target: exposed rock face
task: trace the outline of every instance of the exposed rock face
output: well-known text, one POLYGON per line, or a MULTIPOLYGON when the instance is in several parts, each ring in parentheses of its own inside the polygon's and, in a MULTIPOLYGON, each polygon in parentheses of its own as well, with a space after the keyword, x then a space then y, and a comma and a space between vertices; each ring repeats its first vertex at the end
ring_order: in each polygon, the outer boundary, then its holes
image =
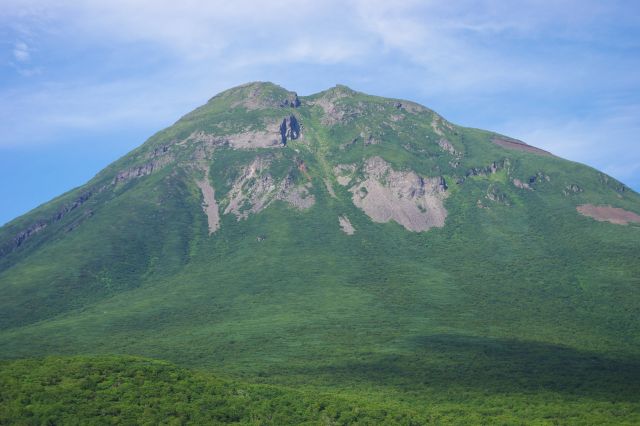
POLYGON ((438 189, 440 193, 444 193, 448 188, 448 187, 444 178, 445 177, 440 176, 438 179, 438 189))
POLYGON ((518 188, 522 189, 533 190, 528 183, 520 181, 522 180, 515 178, 512 181, 513 184, 518 188))
POLYGON ((275 187, 273 180, 269 174, 261 175, 267 163, 261 158, 256 158, 253 163, 244 169, 242 174, 234 183, 229 195, 229 202, 224 212, 226 214, 233 213, 240 219, 246 219, 250 213, 255 213, 265 208, 268 202, 266 195, 274 191, 275 187))
POLYGON ((442 150, 447 152, 455 156, 459 156, 459 153, 453 146, 446 138, 441 138, 438 140, 438 144, 442 150))
POLYGON ((20 247, 25 240, 43 230, 48 226, 46 222, 39 221, 30 226, 26 229, 20 232, 13 238, 14 248, 20 247))
POLYGON ((551 181, 551 177, 548 175, 547 175, 542 172, 538 172, 538 177, 545 180, 545 181, 549 182, 551 181))
POLYGON ((437 142, 439 147, 444 151, 450 154, 454 157, 450 162, 449 160, 449 164, 452 168, 456 168, 460 165, 460 161, 463 156, 462 152, 457 151, 450 141, 442 136, 437 142))
POLYGON ((581 187, 579 185, 575 184, 571 184, 566 186, 563 190, 563 194, 566 196, 573 194, 579 193, 583 191, 581 187))
POLYGON ((629 190, 625 185, 610 177, 603 173, 598 173, 598 178, 601 183, 608 186, 620 194, 623 194, 629 190))
POLYGON ((487 176, 498 172, 505 168, 507 168, 511 165, 508 159, 504 159, 506 160, 496 161, 492 162, 489 166, 481 167, 475 167, 467 170, 465 174, 466 177, 475 176, 487 176))
POLYGON ((315 105, 321 108, 324 112, 324 116, 321 120, 322 124, 331 126, 346 121, 350 113, 349 108, 339 102, 340 99, 350 96, 354 93, 351 89, 341 86, 337 86, 325 92, 324 92, 322 96, 309 103, 311 105, 315 105))
POLYGON ((293 140, 297 139, 300 135, 300 125, 298 121, 294 115, 291 115, 282 120, 279 130, 282 145, 286 145, 288 140, 293 140))
POLYGON ((281 146, 281 141, 279 133, 279 125, 275 126, 271 125, 264 131, 251 131, 223 136, 211 135, 201 131, 190 135, 187 141, 191 141, 200 142, 211 148, 222 146, 227 146, 236 149, 274 148, 281 146))
POLYGON ((201 131, 193 133, 180 144, 194 143, 200 143, 210 148, 221 147, 231 147, 236 149, 277 148, 286 145, 288 141, 301 138, 301 126, 295 115, 289 115, 283 119, 271 122, 265 126, 265 130, 248 130, 243 132, 226 135, 213 135, 201 131))
POLYGON ((331 126, 340 123, 345 123, 362 114, 368 109, 372 109, 376 111, 386 111, 390 113, 389 118, 392 123, 404 120, 404 113, 417 114, 428 111, 428 109, 418 104, 412 102, 395 100, 382 103, 369 103, 364 102, 350 103, 341 102, 340 99, 356 95, 357 93, 347 87, 339 85, 322 93, 323 95, 307 103, 320 107, 324 113, 322 124, 331 126), (398 111, 394 114, 391 109, 398 111))
POLYGON ((540 171, 538 171, 535 176, 530 176, 529 179, 529 183, 532 184, 539 183, 544 181, 548 182, 552 179, 549 176, 540 171))
POLYGON ((115 184, 121 183, 133 179, 149 175, 155 171, 160 169, 170 163, 172 158, 169 156, 163 156, 156 159, 141 165, 137 166, 118 172, 112 183, 115 184))
POLYGON ((149 175, 169 164, 173 160, 173 156, 171 152, 171 145, 163 145, 156 148, 152 151, 146 154, 144 158, 147 162, 143 164, 135 166, 125 170, 118 172, 111 184, 118 184, 133 179, 149 175))
POLYGON ((550 177, 542 172, 537 172, 537 174, 528 178, 524 181, 517 178, 513 178, 512 181, 513 185, 518 188, 523 189, 529 190, 533 191, 537 183, 548 182, 552 179, 550 177))
POLYGON ((52 221, 58 221, 62 219, 66 214, 74 210, 82 205, 92 197, 93 193, 92 191, 87 191, 82 193, 78 198, 69 204, 64 206, 53 216, 52 221))
POLYGON ((416 114, 428 111, 428 109, 423 106, 413 102, 404 100, 402 101, 397 101, 393 102, 393 106, 398 109, 401 109, 413 114, 416 114))
POLYGON ((131 179, 148 175, 152 173, 155 168, 155 164, 152 162, 121 171, 117 174, 113 181, 114 184, 127 181, 131 179))
POLYGON ((630 223, 640 223, 640 215, 623 209, 610 206, 598 206, 590 204, 584 204, 576 207, 576 210, 581 214, 599 221, 607 221, 614 224, 623 225, 627 225, 630 223))
POLYGON ((281 182, 278 193, 276 195, 275 199, 285 201, 294 207, 300 210, 305 210, 311 207, 315 204, 315 198, 309 191, 312 187, 311 183, 295 186, 291 180, 288 178, 281 182))
POLYGON ((381 157, 372 157, 365 162, 363 172, 365 177, 363 181, 358 182, 348 190, 353 194, 352 199, 355 205, 360 208, 375 222, 383 223, 393 220, 410 230, 416 232, 425 231, 433 227, 440 227, 444 226, 447 213, 442 202, 446 196, 446 183, 442 177, 424 178, 411 171, 395 171, 381 157))
POLYGON ((338 217, 338 221, 339 219, 339 224, 343 232, 348 235, 352 235, 355 233, 355 229, 352 225, 347 216, 343 215, 338 217))
POLYGON ((296 108, 300 106, 300 101, 297 94, 295 92, 291 92, 286 98, 282 100, 279 104, 280 107, 285 107, 296 108))
POLYGON ((431 126, 435 133, 440 136, 445 136, 445 131, 454 131, 454 126, 438 115, 434 114, 431 124, 431 126))
POLYGON ((209 234, 210 235, 216 232, 220 226, 220 221, 219 208, 215 198, 215 191, 210 182, 209 175, 209 169, 207 168, 203 179, 197 179, 196 182, 202 193, 203 199, 202 206, 203 210, 207 217, 209 234))
POLYGON ((322 120, 322 124, 329 125, 333 125, 342 121, 344 117, 345 113, 334 101, 326 98, 321 98, 311 103, 312 105, 316 105, 320 107, 324 112, 324 116, 322 120))
POLYGON ((147 158, 155 158, 166 155, 170 151, 171 147, 170 145, 163 145, 154 149, 152 152, 147 155, 147 158))
POLYGON ((509 199, 506 194, 495 185, 491 184, 487 189, 487 192, 485 198, 495 203, 506 205, 510 205, 509 199))
POLYGON ((309 193, 311 182, 304 185, 295 185, 290 175, 277 182, 268 171, 270 161, 258 156, 250 165, 244 168, 240 176, 234 183, 228 195, 228 203, 224 211, 225 214, 233 213, 239 220, 246 219, 251 213, 257 213, 263 210, 276 200, 285 201, 294 207, 302 210, 310 208, 315 202, 314 196, 309 193))
POLYGON ((362 132, 361 131, 360 136, 364 141, 364 145, 366 146, 379 144, 381 142, 371 134, 367 135, 362 132))
POLYGON ((356 170, 356 164, 341 164, 334 167, 334 173, 339 184, 343 186, 347 186, 351 181, 352 177, 356 170))
POLYGON ((70 203, 63 205, 55 214, 48 218, 36 222, 31 225, 14 236, 14 238, 7 244, 0 248, 0 256, 7 254, 18 248, 28 239, 44 230, 48 226, 61 220, 69 213, 81 206, 93 196, 93 191, 86 191, 73 201, 70 203))

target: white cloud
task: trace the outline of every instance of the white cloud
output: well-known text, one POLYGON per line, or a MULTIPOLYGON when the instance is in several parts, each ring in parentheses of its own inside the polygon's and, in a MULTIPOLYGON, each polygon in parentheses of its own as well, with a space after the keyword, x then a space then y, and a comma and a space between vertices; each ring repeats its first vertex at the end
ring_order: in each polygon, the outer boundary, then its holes
POLYGON ((91 40, 107 40, 125 43, 146 42, 172 49, 181 55, 194 59, 220 54, 223 49, 246 40, 269 39, 277 41, 296 38, 310 29, 307 24, 327 16, 338 3, 331 4, 306 0, 278 0, 267 2, 247 0, 224 1, 188 0, 177 2, 170 0, 113 0, 109 1, 75 0, 63 0, 52 3, 35 0, 9 0, 4 13, 0 11, 0 18, 4 17, 7 22, 16 17, 24 21, 34 21, 65 22, 65 32, 91 40))
POLYGON ((15 43, 13 51, 13 55, 16 60, 20 62, 25 62, 29 61, 30 57, 30 51, 29 46, 25 43, 20 41, 15 43))
MULTIPOLYGON (((386 53, 401 53, 410 61, 424 69, 425 78, 438 81, 437 87, 453 92, 477 89, 486 91, 539 84, 572 85, 575 79, 570 72, 558 73, 534 55, 500 50, 501 38, 522 37, 533 39, 546 35, 575 34, 596 16, 606 16, 615 6, 603 6, 595 1, 558 1, 551 5, 533 1, 507 3, 494 0, 450 2, 405 0, 391 2, 379 0, 358 0, 342 1, 281 0, 266 2, 253 0, 219 1, 193 0, 112 0, 107 2, 87 0, 63 0, 53 3, 35 0, 9 0, 4 14, 18 16, 23 20, 33 19, 40 23, 43 19, 64 24, 49 26, 63 28, 67 33, 86 41, 103 41, 123 43, 148 43, 173 52, 181 58, 197 62, 217 60, 255 66, 277 62, 333 64, 352 61, 356 58, 375 58, 386 53)), ((568 72, 589 69, 581 58, 568 58, 559 64, 568 72)))

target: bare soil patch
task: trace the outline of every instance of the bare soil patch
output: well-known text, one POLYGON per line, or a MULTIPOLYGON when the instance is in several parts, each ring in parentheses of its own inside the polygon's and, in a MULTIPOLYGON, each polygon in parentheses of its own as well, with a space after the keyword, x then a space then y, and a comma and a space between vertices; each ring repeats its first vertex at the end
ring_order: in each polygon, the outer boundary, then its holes
POLYGON ((598 221, 607 221, 614 224, 623 225, 627 225, 630 223, 640 223, 640 215, 623 209, 610 206, 598 206, 589 204, 578 205, 576 209, 579 213, 583 215, 594 219, 598 221))
POLYGON ((507 149, 528 152, 540 155, 549 156, 553 157, 554 155, 551 153, 542 149, 529 145, 521 141, 515 139, 500 137, 495 137, 491 139, 493 143, 507 149))
POLYGON ((201 190, 203 197, 202 207, 207 217, 209 234, 210 235, 219 229, 220 225, 220 218, 218 205, 215 199, 215 192, 209 180, 208 169, 203 180, 196 180, 196 184, 201 190))

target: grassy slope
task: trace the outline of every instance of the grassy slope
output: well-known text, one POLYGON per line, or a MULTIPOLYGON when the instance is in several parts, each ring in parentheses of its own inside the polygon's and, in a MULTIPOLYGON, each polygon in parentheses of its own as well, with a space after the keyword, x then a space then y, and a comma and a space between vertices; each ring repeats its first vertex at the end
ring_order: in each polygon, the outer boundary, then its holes
MULTIPOLYGON (((30 244, 0 260, 1 321, 0 356, 11 358, 56 354, 118 353, 151 356, 245 380, 314 389, 335 390, 349 397, 367 398, 375 404, 395 404, 436 420, 544 421, 551 418, 574 422, 638 422, 640 406, 638 292, 640 227, 596 222, 575 213, 577 203, 610 204, 640 212, 639 197, 593 169, 563 160, 501 149, 488 142, 489 132, 454 127, 445 135, 464 156, 458 169, 449 166, 450 157, 437 147, 429 110, 417 116, 397 111, 390 101, 354 93, 341 100, 355 115, 346 125, 322 126, 319 107, 266 111, 270 117, 295 112, 304 126, 305 140, 290 142, 288 149, 262 152, 275 158, 280 173, 302 159, 313 179, 316 204, 307 212, 296 212, 280 201, 242 223, 223 215, 221 231, 208 238, 197 189, 189 170, 173 166, 92 198, 94 216, 71 232, 39 233, 30 244), (397 168, 410 168, 426 175, 445 175, 450 186, 447 226, 421 234, 411 233, 395 223, 375 224, 351 203, 349 191, 332 181, 338 198, 331 198, 322 183, 335 163, 357 163, 372 155, 381 155, 397 168), (459 186, 453 182, 466 170, 509 159, 511 176, 524 180, 540 171, 551 177, 531 191, 514 188, 505 172, 469 178, 459 186), (358 231, 353 237, 341 233, 336 219, 346 213, 358 231), (348 144, 362 132, 383 141, 377 145, 348 144), (508 199, 509 205, 485 201, 489 186, 508 199), (561 191, 574 182, 585 191, 565 197, 561 191), (387 120, 390 114, 406 116, 400 123, 387 120), (491 208, 478 209, 478 198, 491 208)), ((233 93, 214 100, 163 132, 88 184, 97 185, 156 146, 218 122, 255 123, 257 112, 229 108, 237 99, 233 93)), ((221 149, 214 155, 211 179, 220 198, 228 189, 229 177, 256 154, 221 149)), ((0 229, 0 241, 21 225, 55 208, 56 201, 0 229)), ((189 151, 175 154, 187 159, 189 151)))

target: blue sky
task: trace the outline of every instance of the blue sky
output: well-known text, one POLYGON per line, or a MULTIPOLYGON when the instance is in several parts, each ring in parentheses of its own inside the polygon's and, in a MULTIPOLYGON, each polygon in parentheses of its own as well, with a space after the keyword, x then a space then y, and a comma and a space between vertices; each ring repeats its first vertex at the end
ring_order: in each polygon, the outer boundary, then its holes
POLYGON ((497 131, 523 140, 564 157, 599 168, 640 191, 640 4, 636 1, 412 1, 346 0, 338 1, 276 0, 269 1, 139 0, 90 1, 86 0, 1 0, 0 19, 0 225, 55 196, 85 182, 104 167, 221 90, 252 80, 273 81, 304 96, 340 83, 368 93, 414 100, 435 110, 457 124, 497 131))

